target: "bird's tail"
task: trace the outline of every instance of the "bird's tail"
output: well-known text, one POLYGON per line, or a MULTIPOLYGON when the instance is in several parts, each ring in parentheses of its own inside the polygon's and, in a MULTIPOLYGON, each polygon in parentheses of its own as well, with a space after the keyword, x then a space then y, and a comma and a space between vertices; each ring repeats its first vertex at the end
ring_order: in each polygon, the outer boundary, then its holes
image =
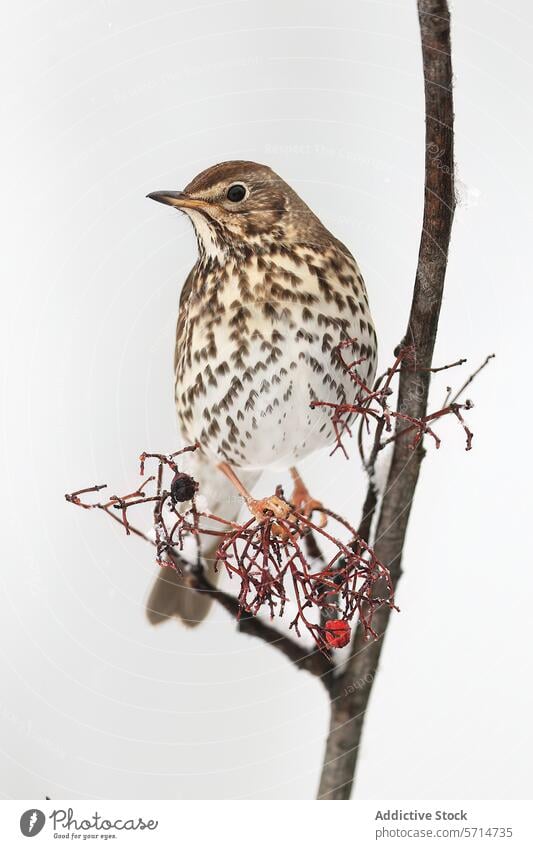
MULTIPOLYGON (((156 625, 172 617, 176 617, 189 627, 197 626, 206 616, 210 608, 212 599, 209 592, 195 590, 188 586, 186 573, 180 574, 175 568, 165 566, 159 567, 159 572, 148 599, 146 610, 148 619, 151 624, 156 625)), ((236 521, 243 502, 230 482, 206 456, 197 451, 183 457, 184 461, 179 468, 191 475, 199 483, 199 494, 207 499, 208 508, 210 512, 230 521, 236 521)), ((218 574, 214 569, 219 538, 207 534, 201 540, 202 559, 208 581, 212 584, 217 584, 218 574)), ((239 472, 239 477, 245 486, 251 488, 259 476, 259 472, 239 472)), ((213 526, 220 530, 220 524, 204 521, 204 527, 213 526)))
MULTIPOLYGON (((186 573, 180 574, 177 569, 170 566, 162 566, 152 587, 147 604, 146 611, 149 622, 154 625, 174 616, 190 627, 196 626, 206 617, 211 605, 211 598, 208 592, 195 590, 188 586, 186 573)), ((204 566, 207 578, 211 584, 216 584, 218 575, 214 568, 214 558, 219 538, 210 538, 216 540, 215 544, 211 543, 210 549, 204 552, 204 566)))

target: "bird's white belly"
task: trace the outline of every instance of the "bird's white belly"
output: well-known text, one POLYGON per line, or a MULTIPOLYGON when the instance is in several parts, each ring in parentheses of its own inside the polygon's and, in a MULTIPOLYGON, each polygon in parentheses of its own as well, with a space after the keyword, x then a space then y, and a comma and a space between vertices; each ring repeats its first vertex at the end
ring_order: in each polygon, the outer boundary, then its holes
MULTIPOLYGON (((331 413, 320 408, 311 409, 311 397, 309 389, 309 381, 316 376, 303 363, 281 384, 282 393, 290 396, 271 411, 271 400, 267 392, 259 397, 258 410, 261 422, 256 436, 250 444, 250 455, 247 463, 241 462, 242 468, 253 469, 273 468, 278 469, 285 469, 295 464, 304 457, 333 442, 333 433, 331 419, 331 413)), ((332 394, 324 389, 322 393, 317 385, 315 390, 320 400, 333 400, 332 394)))
MULTIPOLYGON (((186 429, 189 440, 197 440, 215 462, 226 461, 235 466, 245 469, 287 468, 309 454, 334 442, 331 408, 310 408, 313 400, 340 403, 347 399, 354 400, 356 392, 350 378, 342 369, 333 368, 330 352, 323 353, 321 335, 312 340, 297 339, 298 328, 288 324, 283 330, 282 354, 274 358, 261 340, 250 341, 246 361, 254 370, 253 377, 246 378, 241 371, 227 374, 214 385, 207 383, 205 394, 199 395, 193 404, 194 414, 191 424, 186 429)), ((227 329, 220 327, 217 362, 231 362, 232 348, 227 329)), ((340 341, 340 330, 337 338, 333 337, 332 346, 340 341)), ((187 382, 194 383, 194 369, 187 382)))

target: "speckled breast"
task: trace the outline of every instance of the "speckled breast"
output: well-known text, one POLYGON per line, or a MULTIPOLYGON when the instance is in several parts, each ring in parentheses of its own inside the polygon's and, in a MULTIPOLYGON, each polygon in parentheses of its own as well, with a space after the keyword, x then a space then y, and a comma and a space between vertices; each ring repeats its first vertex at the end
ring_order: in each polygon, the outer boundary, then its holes
POLYGON ((357 339, 357 356, 366 357, 359 367, 360 376, 371 386, 375 375, 377 344, 364 283, 353 257, 334 247, 317 253, 305 245, 289 250, 281 246, 271 246, 270 250, 230 259, 224 263, 201 263, 194 269, 189 291, 183 300, 177 340, 175 396, 180 427, 187 442, 198 441, 212 458, 243 468, 286 468, 312 452, 334 442, 330 409, 309 407, 314 400, 342 403, 355 400, 356 388, 340 364, 333 348, 342 340, 357 339))

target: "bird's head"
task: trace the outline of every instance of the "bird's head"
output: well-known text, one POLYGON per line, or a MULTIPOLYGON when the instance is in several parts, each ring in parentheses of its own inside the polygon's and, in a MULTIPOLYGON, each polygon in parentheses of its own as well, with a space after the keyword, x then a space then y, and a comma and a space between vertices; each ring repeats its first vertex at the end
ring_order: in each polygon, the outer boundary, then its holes
POLYGON ((199 174, 181 191, 159 191, 148 194, 149 198, 174 207, 188 215, 191 219, 196 232, 201 252, 208 255, 218 255, 228 249, 246 246, 253 247, 272 240, 306 241, 313 232, 324 229, 314 214, 292 189, 268 166, 246 161, 229 161, 212 166, 199 174))

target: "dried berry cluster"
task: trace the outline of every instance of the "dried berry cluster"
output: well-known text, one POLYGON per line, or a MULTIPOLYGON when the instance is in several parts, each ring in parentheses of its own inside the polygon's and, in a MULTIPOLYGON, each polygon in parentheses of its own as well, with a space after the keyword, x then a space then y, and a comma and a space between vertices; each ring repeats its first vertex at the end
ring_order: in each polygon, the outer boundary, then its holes
POLYGON ((231 523, 197 507, 197 484, 192 478, 179 470, 176 459, 185 451, 195 450, 195 445, 171 455, 142 453, 140 473, 144 476, 146 460, 157 461, 157 473, 144 480, 134 492, 92 504, 83 501, 82 496, 102 490, 102 486, 89 487, 66 496, 67 500, 86 509, 102 509, 122 524, 126 532, 148 537, 130 522, 129 510, 141 504, 152 507, 157 563, 169 566, 169 552, 180 552, 186 535, 194 535, 198 542, 199 555, 201 535, 207 533, 221 536, 217 554, 219 567, 225 568, 230 578, 239 580, 238 600, 240 613, 247 612, 254 615, 267 609, 271 616, 283 616, 287 603, 295 604, 296 611, 290 625, 300 637, 302 627, 310 633, 321 650, 347 645, 351 631, 350 624, 356 612, 367 635, 374 635, 372 620, 374 610, 383 602, 393 607, 393 594, 388 571, 377 559, 370 548, 343 518, 324 508, 329 520, 343 530, 349 541, 345 543, 301 514, 293 511, 294 522, 271 518, 261 522, 251 519, 242 525, 231 523), (319 539, 331 552, 328 561, 323 560, 315 539, 319 539), (220 524, 220 530, 202 527, 202 520, 207 518, 220 524), (188 502, 184 509, 180 510, 181 502, 188 502), (173 476, 165 486, 165 477, 173 476))
MULTIPOLYGON (((461 411, 472 409, 472 403, 468 400, 463 404, 447 400, 441 409, 420 419, 413 418, 400 410, 393 410, 389 405, 390 396, 394 393, 391 384, 403 365, 416 371, 416 360, 414 348, 408 346, 400 349, 392 366, 378 380, 372 389, 358 375, 357 368, 367 358, 361 357, 349 362, 344 358, 344 351, 349 348, 356 349, 357 340, 350 339, 336 346, 336 352, 345 371, 349 374, 354 385, 355 395, 354 402, 339 404, 317 400, 310 405, 314 408, 323 407, 331 409, 336 442, 332 453, 339 449, 348 457, 343 438, 352 436, 350 425, 356 415, 360 417, 361 427, 365 427, 368 433, 373 422, 380 440, 378 450, 400 437, 410 435, 412 439, 411 445, 414 450, 426 434, 432 437, 436 447, 440 447, 441 441, 430 425, 446 415, 454 415, 460 423, 466 433, 466 450, 470 450, 473 436, 462 416, 461 411), (394 420, 405 423, 405 427, 399 428, 389 438, 381 439, 382 433, 392 433, 394 420)), ((462 364, 466 361, 461 360, 444 369, 462 364)), ((430 371, 439 371, 443 369, 433 369, 430 371)))
POLYGON ((365 634, 375 636, 372 626, 373 611, 381 604, 394 606, 393 591, 388 570, 379 562, 370 548, 343 518, 323 507, 331 522, 349 534, 349 542, 345 543, 301 514, 295 512, 296 522, 291 525, 278 518, 274 534, 272 520, 260 523, 252 520, 227 535, 220 544, 217 555, 230 577, 239 579, 239 608, 254 614, 267 608, 272 616, 283 616, 287 602, 295 603, 296 611, 290 625, 300 637, 302 627, 308 631, 321 649, 344 646, 349 642, 352 618, 357 613, 365 634), (331 551, 328 558, 309 556, 322 549, 331 551), (312 546, 305 545, 308 537, 312 538, 312 546), (280 535, 278 525, 284 530, 280 535))
POLYGON ((130 522, 128 511, 133 507, 141 505, 150 505, 153 510, 153 527, 155 536, 156 560, 159 565, 169 565, 165 555, 169 550, 177 549, 181 550, 185 533, 198 533, 198 512, 195 506, 195 497, 199 486, 193 478, 179 470, 175 459, 187 452, 196 450, 198 446, 194 444, 170 455, 143 452, 140 457, 140 476, 144 477, 146 460, 157 460, 157 472, 143 480, 135 491, 121 496, 113 495, 106 502, 86 503, 82 497, 106 489, 107 485, 97 485, 78 490, 65 496, 66 500, 85 509, 100 509, 122 524, 128 536, 131 532, 148 540, 147 536, 130 522), (192 500, 192 507, 180 514, 177 504, 192 500), (166 488, 164 477, 166 469, 173 474, 166 488))

